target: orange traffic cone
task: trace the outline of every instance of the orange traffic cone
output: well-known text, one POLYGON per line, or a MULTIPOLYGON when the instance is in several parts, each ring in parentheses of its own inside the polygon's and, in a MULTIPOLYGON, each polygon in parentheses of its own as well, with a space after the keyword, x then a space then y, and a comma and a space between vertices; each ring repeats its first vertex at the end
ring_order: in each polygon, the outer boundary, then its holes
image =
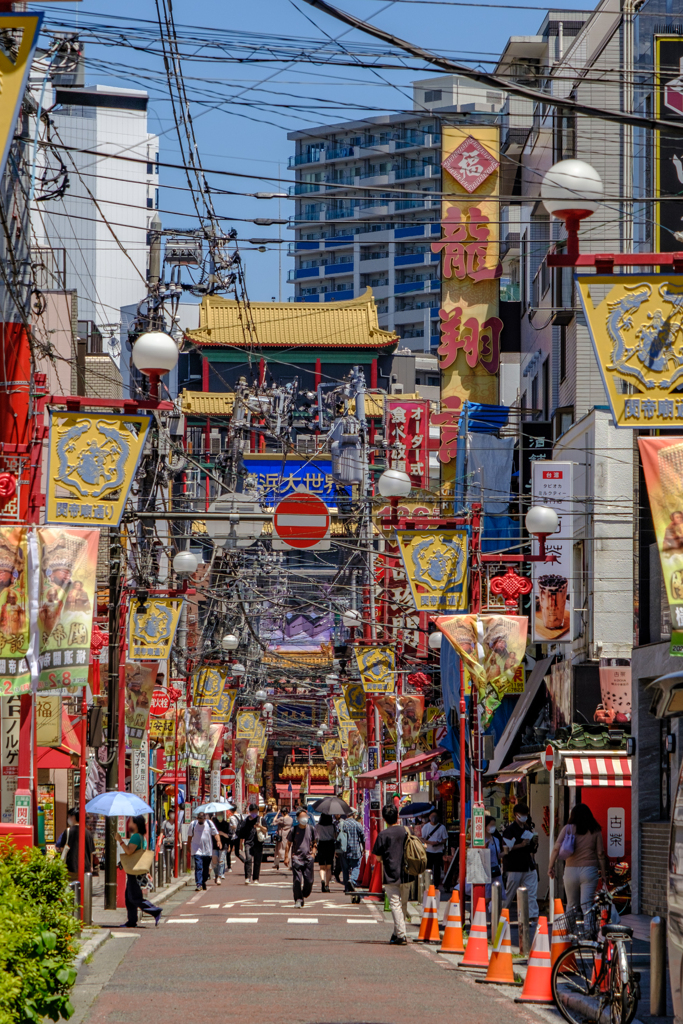
POLYGON ((563 916, 564 910, 561 899, 556 898, 554 902, 554 920, 552 928, 551 951, 551 966, 554 966, 555 962, 562 953, 571 945, 567 923, 563 916))
POLYGON ((369 886, 370 880, 370 858, 369 854, 365 853, 364 854, 362 865, 359 872, 357 888, 361 889, 365 889, 369 886))
POLYGON ((458 967, 463 968, 488 968, 489 964, 485 898, 479 898, 469 936, 465 955, 458 967))
POLYGON ((509 913, 508 909, 503 909, 495 936, 492 954, 486 978, 477 980, 478 983, 491 983, 513 985, 517 985, 521 983, 514 975, 513 966, 509 913))
POLYGON ((442 944, 438 952, 450 954, 461 954, 465 952, 465 948, 463 942, 463 935, 459 892, 456 888, 453 892, 448 908, 442 944))
POLYGON ((438 911, 436 899, 435 887, 432 884, 429 888, 423 910, 423 914, 418 935, 416 941, 428 943, 439 942, 440 938, 438 918, 438 911))
POLYGON ((372 872, 371 880, 368 892, 363 898, 365 902, 381 902, 383 898, 383 872, 382 863, 379 859, 375 857, 372 872))
POLYGON ((547 921, 547 917, 539 917, 537 930, 533 941, 528 960, 528 967, 523 989, 521 995, 516 998, 515 1002, 550 1003, 554 1002, 551 990, 551 965, 547 921))

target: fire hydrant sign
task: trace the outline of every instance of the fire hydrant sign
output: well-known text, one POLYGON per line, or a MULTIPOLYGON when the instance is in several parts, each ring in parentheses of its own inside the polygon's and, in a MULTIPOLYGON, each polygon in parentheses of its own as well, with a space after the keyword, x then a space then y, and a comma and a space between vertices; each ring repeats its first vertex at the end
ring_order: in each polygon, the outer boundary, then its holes
POLYGON ((157 689, 153 691, 150 707, 150 715, 156 717, 160 717, 166 714, 170 707, 170 698, 168 692, 162 689, 157 689))
POLYGON ((272 546, 274 550, 330 550, 330 514, 326 505, 318 496, 303 490, 299 490, 284 498, 277 506, 274 511, 272 546))

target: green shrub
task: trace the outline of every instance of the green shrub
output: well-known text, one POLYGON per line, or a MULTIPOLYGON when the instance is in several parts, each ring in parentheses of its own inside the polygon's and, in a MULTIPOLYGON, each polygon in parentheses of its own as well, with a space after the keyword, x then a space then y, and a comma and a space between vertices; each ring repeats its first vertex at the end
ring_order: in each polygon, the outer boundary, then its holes
POLYGON ((18 850, 8 843, 0 843, 0 1024, 38 1024, 46 1017, 54 1021, 71 1016, 74 1010, 68 996, 77 975, 73 963, 76 953, 74 940, 77 924, 73 917, 73 900, 69 890, 66 870, 60 859, 46 859, 39 849, 18 850))

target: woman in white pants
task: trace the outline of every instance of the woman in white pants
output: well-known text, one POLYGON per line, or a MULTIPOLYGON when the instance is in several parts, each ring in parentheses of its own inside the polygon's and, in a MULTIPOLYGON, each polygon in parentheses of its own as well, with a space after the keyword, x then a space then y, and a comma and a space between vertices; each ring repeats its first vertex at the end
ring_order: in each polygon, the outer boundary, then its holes
POLYGON ((550 878, 555 878, 555 863, 566 836, 574 834, 574 850, 566 859, 563 878, 567 900, 567 907, 590 909, 600 878, 607 881, 607 861, 604 850, 601 827, 594 817, 588 805, 582 803, 574 806, 569 816, 568 823, 560 832, 550 856, 548 872, 550 878))

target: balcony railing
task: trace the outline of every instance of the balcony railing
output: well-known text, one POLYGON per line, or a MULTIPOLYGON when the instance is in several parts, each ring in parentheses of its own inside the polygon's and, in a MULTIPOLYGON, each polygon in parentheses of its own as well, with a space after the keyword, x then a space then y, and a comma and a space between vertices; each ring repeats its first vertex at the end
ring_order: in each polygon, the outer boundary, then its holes
POLYGON ((311 150, 304 153, 289 157, 288 164, 289 169, 306 164, 320 162, 323 156, 324 150, 322 149, 318 149, 316 150, 311 150))
POLYGON ((411 178, 424 177, 426 173, 426 166, 418 166, 410 168, 404 168, 400 169, 395 172, 395 180, 401 180, 411 178))

